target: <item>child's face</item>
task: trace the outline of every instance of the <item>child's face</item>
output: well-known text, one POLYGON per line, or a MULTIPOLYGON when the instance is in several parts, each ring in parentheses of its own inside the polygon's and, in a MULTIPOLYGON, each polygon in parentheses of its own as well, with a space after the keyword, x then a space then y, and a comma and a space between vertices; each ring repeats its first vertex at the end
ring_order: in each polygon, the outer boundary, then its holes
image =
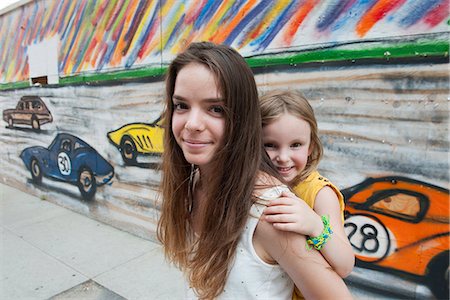
POLYGON ((174 109, 172 123, 172 130, 178 144, 181 148, 186 159, 189 163, 198 165, 200 167, 207 166, 212 160, 215 154, 223 143, 223 138, 225 130, 225 124, 224 103, 212 72, 203 65, 191 63, 181 69, 178 74, 175 83, 174 93, 172 98, 174 109))
POLYGON ((273 122, 263 128, 263 141, 265 149, 282 177, 288 182, 292 181, 299 173, 305 169, 310 152, 310 145, 311 129, 309 123, 293 115, 286 113, 281 116, 273 122))

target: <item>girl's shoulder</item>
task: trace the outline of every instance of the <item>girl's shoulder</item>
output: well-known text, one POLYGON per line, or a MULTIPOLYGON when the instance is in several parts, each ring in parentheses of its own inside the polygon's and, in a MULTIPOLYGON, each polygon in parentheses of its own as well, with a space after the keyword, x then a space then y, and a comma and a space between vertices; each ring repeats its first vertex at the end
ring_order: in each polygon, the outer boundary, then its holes
POLYGON ((261 172, 258 176, 255 184, 254 193, 255 198, 257 199, 256 202, 267 206, 267 202, 275 199, 279 197, 283 191, 289 191, 288 187, 277 179, 265 173, 261 172))

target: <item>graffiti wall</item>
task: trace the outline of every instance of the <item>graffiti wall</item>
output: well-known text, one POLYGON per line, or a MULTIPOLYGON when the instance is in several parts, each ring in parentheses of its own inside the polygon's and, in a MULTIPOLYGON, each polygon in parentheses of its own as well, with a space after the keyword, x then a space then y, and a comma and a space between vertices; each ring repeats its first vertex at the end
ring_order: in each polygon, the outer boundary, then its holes
POLYGON ((345 228, 357 256, 357 266, 348 281, 354 295, 360 297, 446 298, 448 294, 449 220, 449 25, 449 0, 330 0, 314 1, 310 0, 148 1, 129 0, 95 1, 88 0, 58 1, 37 0, 0 15, 0 108, 3 113, 3 124, 0 128, 0 178, 2 182, 152 240, 161 200, 158 196, 160 155, 163 151, 160 121, 164 91, 162 80, 166 66, 176 54, 192 41, 206 40, 231 45, 241 53, 253 69, 261 93, 273 89, 293 89, 301 91, 310 101, 316 113, 325 154, 318 168, 344 191, 347 203, 345 228))

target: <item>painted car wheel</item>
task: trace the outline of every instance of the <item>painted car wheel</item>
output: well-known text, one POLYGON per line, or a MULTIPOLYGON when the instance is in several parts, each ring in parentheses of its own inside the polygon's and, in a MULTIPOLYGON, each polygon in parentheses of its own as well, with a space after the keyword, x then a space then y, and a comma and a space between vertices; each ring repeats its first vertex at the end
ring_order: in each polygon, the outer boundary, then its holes
POLYGON ((128 136, 124 136, 121 141, 120 145, 120 149, 123 160, 126 164, 135 164, 136 162, 137 153, 136 150, 136 146, 132 139, 128 136))
POLYGON ((78 178, 78 187, 81 194, 84 199, 89 200, 93 199, 95 195, 96 191, 96 181, 94 176, 92 172, 89 168, 85 167, 80 170, 80 172, 78 178))
POLYGON ((40 184, 42 181, 42 173, 41 168, 37 160, 38 159, 33 158, 30 165, 30 170, 33 182, 37 184, 40 184))
POLYGON ((450 286, 449 277, 450 270, 449 267, 449 251, 444 251, 432 259, 427 268, 428 269, 427 276, 427 281, 428 285, 438 299, 449 299, 449 284, 450 286))
POLYGON ((363 262, 369 262, 373 263, 382 260, 390 254, 395 248, 395 241, 387 228, 375 217, 367 215, 352 215, 345 220, 344 228, 355 254, 356 259, 363 262))
POLYGON ((14 122, 12 118, 10 116, 8 119, 8 126, 9 128, 13 128, 14 126, 14 122))
POLYGON ((35 130, 39 130, 40 129, 40 125, 39 120, 35 117, 33 117, 32 120, 32 124, 31 124, 33 129, 35 130))

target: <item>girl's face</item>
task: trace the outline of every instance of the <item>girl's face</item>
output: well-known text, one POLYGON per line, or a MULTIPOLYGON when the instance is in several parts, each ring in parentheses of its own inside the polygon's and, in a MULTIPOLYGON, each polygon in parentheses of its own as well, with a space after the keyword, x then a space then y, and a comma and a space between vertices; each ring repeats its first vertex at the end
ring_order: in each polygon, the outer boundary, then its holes
POLYGON ((213 73, 203 65, 194 63, 190 63, 181 69, 178 73, 175 83, 174 93, 172 98, 174 109, 172 123, 172 130, 178 144, 181 148, 185 158, 189 163, 197 165, 201 168, 207 166, 212 160, 215 154, 223 143, 223 139, 225 130, 225 124, 224 103, 213 73))
POLYGON ((311 152, 310 148, 311 130, 309 123, 302 119, 285 112, 277 119, 263 128, 263 141, 265 149, 281 176, 288 182, 292 181, 299 173, 305 169, 308 159, 311 152))

